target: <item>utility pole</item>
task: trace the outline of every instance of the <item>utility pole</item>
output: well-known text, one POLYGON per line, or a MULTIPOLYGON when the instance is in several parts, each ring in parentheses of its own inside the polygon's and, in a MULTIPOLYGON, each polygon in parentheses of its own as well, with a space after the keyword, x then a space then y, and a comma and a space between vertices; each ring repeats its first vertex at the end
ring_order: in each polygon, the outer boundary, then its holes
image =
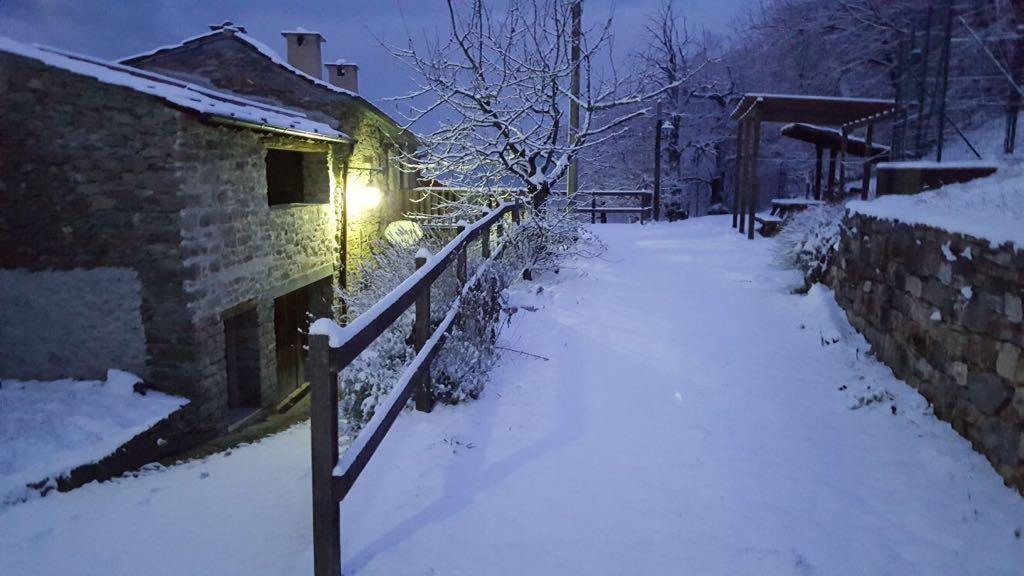
POLYGON ((652 204, 653 202, 653 217, 654 221, 660 221, 660 203, 661 181, 661 125, 662 119, 661 106, 661 100, 656 101, 656 107, 654 131, 654 178, 652 204))
MULTIPOLYGON (((568 139, 569 146, 574 147, 577 141, 579 125, 579 108, 578 99, 580 95, 580 78, 581 42, 582 28, 581 24, 582 8, 582 0, 574 0, 571 10, 572 21, 571 42, 572 75, 570 91, 572 95, 572 99, 570 103, 570 113, 568 139)), ((579 160, 575 149, 568 168, 567 181, 567 196, 572 199, 578 191, 578 172, 579 160)))

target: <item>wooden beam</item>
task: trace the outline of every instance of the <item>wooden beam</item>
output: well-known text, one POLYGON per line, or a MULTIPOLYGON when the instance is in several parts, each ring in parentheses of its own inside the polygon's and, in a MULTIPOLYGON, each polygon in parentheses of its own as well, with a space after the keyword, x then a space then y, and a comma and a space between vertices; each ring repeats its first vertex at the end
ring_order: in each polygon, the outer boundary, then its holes
POLYGON ((309 352, 307 363, 311 392, 310 410, 311 428, 310 433, 312 466, 311 470, 314 560, 314 576, 341 576, 340 548, 340 520, 339 503, 335 493, 333 471, 338 461, 338 440, 337 436, 338 402, 337 377, 333 378, 329 366, 329 354, 328 337, 320 335, 310 335, 308 340, 309 352))
POLYGON ((745 218, 749 184, 750 169, 749 156, 749 144, 751 137, 750 124, 748 120, 743 120, 742 123, 744 132, 743 161, 741 181, 741 185, 739 189, 739 215, 738 230, 741 234, 745 233, 746 223, 746 218, 745 218))
MULTIPOLYGON (((863 162, 863 170, 862 191, 861 196, 862 200, 867 200, 869 195, 869 191, 871 176, 872 159, 870 156, 863 162)), ((870 150, 873 136, 873 124, 868 124, 866 130, 865 141, 867 150, 870 150)))
MULTIPOLYGON (((418 352, 422 350, 427 341, 430 327, 431 289, 430 285, 420 294, 415 303, 415 315, 413 327, 413 339, 414 349, 418 352)), ((419 377, 415 383, 415 406, 416 410, 429 413, 433 410, 434 401, 431 386, 430 372, 426 369, 419 377)), ((415 259, 415 266, 417 270, 423 267, 427 261, 426 257, 417 255, 415 259)), ((464 253, 467 247, 463 247, 460 253, 464 253)))
POLYGON ((821 186, 823 167, 823 147, 819 145, 816 148, 816 162, 815 171, 814 194, 814 200, 821 200, 821 186))
POLYGON ((738 228, 738 219, 740 207, 740 196, 742 188, 742 170, 744 137, 744 126, 743 122, 737 122, 736 145, 735 173, 734 182, 734 192, 732 216, 732 228, 738 228))
POLYGON ((843 198, 845 195, 846 171, 845 169, 846 151, 848 143, 848 131, 844 126, 841 130, 841 142, 839 154, 839 182, 838 189, 839 198, 843 198))
POLYGON ((489 231, 491 225, 509 211, 513 212, 513 220, 518 223, 521 219, 519 204, 506 204, 485 216, 464 231, 452 242, 445 246, 424 269, 406 280, 380 301, 387 304, 372 308, 359 316, 346 328, 349 334, 339 347, 331 349, 331 368, 336 371, 341 371, 379 336, 426 291, 456 257, 459 251, 482 234, 489 231))
POLYGON ((837 150, 833 149, 830 150, 828 168, 828 177, 826 195, 827 200, 831 201, 835 199, 835 194, 834 190, 835 184, 837 150))
POLYGON ((755 235, 755 218, 759 200, 759 171, 758 173, 760 145, 759 145, 761 130, 761 116, 760 111, 756 111, 752 121, 753 127, 751 162, 751 179, 749 204, 748 239, 754 239, 755 235))

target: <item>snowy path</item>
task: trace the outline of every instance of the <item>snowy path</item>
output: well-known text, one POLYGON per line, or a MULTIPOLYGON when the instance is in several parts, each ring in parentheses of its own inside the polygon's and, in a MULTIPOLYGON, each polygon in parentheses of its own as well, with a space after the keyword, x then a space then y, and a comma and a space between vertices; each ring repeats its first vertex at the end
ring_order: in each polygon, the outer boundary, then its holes
MULTIPOLYGON (((480 401, 427 414, 405 413, 342 508, 343 554, 347 574, 851 574, 1021 574, 1024 544, 1013 532, 1024 527, 1024 503, 950 427, 929 415, 922 399, 863 353, 864 343, 847 325, 825 290, 804 297, 787 294, 795 276, 771 267, 770 241, 744 241, 719 217, 670 225, 597 227, 610 247, 605 256, 546 280, 542 294, 517 294, 518 301, 541 309, 520 314, 503 337, 507 346, 551 357, 549 362, 509 352, 480 401), (885 390, 893 397, 855 410, 859 398, 885 390)), ((302 426, 231 454, 42 499, 0 511, 0 574, 310 574, 308 428, 302 426)))

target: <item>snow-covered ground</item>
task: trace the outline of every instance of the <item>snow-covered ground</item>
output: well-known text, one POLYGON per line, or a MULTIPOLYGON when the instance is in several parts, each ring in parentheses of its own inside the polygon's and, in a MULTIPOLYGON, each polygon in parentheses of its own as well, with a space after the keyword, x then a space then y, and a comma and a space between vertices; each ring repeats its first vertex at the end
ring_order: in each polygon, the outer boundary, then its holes
MULTIPOLYGON (((548 357, 548 361, 509 351, 479 401, 424 414, 404 413, 342 508, 342 551, 346 574, 654 574, 1019 575, 1024 562, 1024 502, 950 427, 934 418, 922 398, 866 354, 866 344, 849 327, 828 291, 818 288, 806 297, 788 293, 799 281, 795 273, 773 269, 770 240, 747 241, 731 231, 728 217, 708 217, 665 226, 607 225, 596 228, 610 248, 603 258, 578 262, 513 296, 524 308, 503 336, 504 346, 548 357)), ((256 444, 202 460, 35 500, 0 511, 0 574, 234 574, 295 575, 311 573, 308 426, 302 425, 256 444)))
POLYGON ((120 446, 187 403, 185 399, 151 391, 144 396, 133 392, 133 385, 141 381, 131 373, 109 369, 106 381, 85 381, 63 380, 47 382, 6 380, 0 382, 0 515, 4 505, 23 499, 34 493, 25 485, 61 476, 82 465, 96 462, 115 451, 120 446))

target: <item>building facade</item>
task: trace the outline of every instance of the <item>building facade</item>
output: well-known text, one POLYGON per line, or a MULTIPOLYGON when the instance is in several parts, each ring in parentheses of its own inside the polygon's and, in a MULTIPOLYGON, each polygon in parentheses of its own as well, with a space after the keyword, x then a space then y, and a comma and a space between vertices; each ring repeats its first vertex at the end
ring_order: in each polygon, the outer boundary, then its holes
POLYGON ((308 115, 132 68, 0 39, 0 246, 0 376, 18 379, 102 379, 108 367, 136 372, 149 387, 191 399, 162 439, 160 453, 184 447, 224 430, 228 425, 280 401, 304 382, 304 330, 310 316, 329 315, 343 273, 344 237, 343 181, 353 141, 346 133, 308 115))
POLYGON ((344 209, 345 222, 346 270, 354 271, 356 262, 367 254, 371 245, 379 239, 388 224, 401 218, 411 189, 416 187, 414 175, 402 172, 394 159, 401 151, 413 152, 416 145, 415 138, 390 117, 358 93, 358 65, 341 60, 324 65, 322 55, 325 39, 319 33, 302 29, 283 31, 287 57, 283 58, 247 33, 243 27, 228 22, 212 27, 208 33, 122 60, 123 64, 203 84, 212 88, 301 111, 350 135, 355 140, 344 167, 345 176, 340 180, 347 203, 344 209))

